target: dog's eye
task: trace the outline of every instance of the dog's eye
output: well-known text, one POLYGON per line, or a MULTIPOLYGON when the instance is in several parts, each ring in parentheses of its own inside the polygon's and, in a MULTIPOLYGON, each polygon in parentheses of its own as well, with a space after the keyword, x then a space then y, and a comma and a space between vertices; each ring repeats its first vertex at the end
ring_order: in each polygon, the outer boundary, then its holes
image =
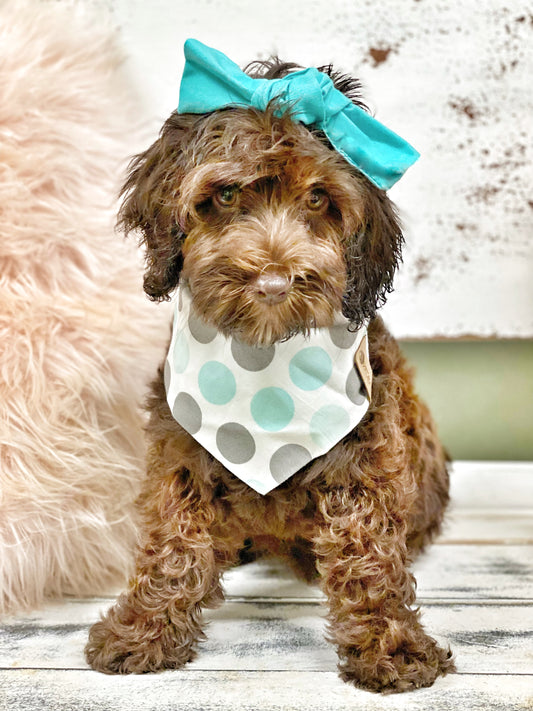
POLYGON ((324 212, 328 207, 330 202, 328 196, 324 190, 316 188, 311 191, 307 197, 306 201, 306 205, 309 210, 316 212, 324 212))
POLYGON ((240 190, 237 185, 231 185, 219 188, 215 195, 215 199, 218 204, 223 207, 231 207, 235 205, 238 199, 239 194, 240 190))

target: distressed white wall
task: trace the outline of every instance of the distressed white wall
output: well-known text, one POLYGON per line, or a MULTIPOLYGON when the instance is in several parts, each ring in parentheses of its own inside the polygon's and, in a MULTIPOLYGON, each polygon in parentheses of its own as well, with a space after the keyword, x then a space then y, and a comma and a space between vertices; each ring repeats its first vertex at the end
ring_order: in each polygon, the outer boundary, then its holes
POLYGON ((274 53, 305 65, 332 63, 363 80, 369 103, 378 118, 417 147, 423 157, 391 192, 405 219, 407 246, 394 293, 383 313, 397 336, 414 337, 466 335, 533 337, 533 175, 532 168, 533 10, 530 2, 516 0, 270 0, 265 2, 238 0, 86 0, 114 19, 129 57, 127 67, 143 99, 153 133, 176 106, 184 40, 190 35, 223 51, 240 64, 274 53))

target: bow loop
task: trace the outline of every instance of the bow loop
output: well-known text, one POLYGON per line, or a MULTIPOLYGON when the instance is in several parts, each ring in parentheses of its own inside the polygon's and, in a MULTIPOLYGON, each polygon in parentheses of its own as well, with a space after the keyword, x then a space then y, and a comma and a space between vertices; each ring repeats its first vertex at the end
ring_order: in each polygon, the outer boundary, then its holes
POLYGON ((280 111, 290 111, 293 119, 323 131, 334 148, 350 163, 381 189, 389 189, 419 157, 418 152, 402 139, 349 100, 344 94, 336 89, 330 77, 314 68, 299 70, 279 79, 269 80, 263 78, 255 79, 247 75, 231 60, 222 53, 206 46, 196 40, 190 39, 185 42, 185 65, 180 88, 179 113, 205 113, 232 106, 252 106, 264 112, 270 101, 276 100, 280 111))

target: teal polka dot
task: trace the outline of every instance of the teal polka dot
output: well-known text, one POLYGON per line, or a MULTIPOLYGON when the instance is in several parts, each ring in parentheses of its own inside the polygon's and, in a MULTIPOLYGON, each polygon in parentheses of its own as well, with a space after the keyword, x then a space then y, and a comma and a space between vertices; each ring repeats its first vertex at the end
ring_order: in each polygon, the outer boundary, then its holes
POLYGON ((201 393, 208 402, 218 405, 224 405, 231 401, 236 392, 236 383, 235 378, 229 368, 217 361, 209 361, 202 366, 198 375, 198 383, 201 393))
POLYGON ((291 360, 289 366, 289 372, 292 382, 301 389, 307 391, 315 390, 324 385, 330 377, 332 372, 332 362, 330 357, 326 351, 319 347, 307 347, 297 353, 291 360))
POLYGON ((177 373, 183 373, 187 367, 189 360, 189 348, 186 337, 181 332, 177 334, 174 345, 173 354, 173 359, 174 371, 177 373))
POLYGON ((350 429, 350 421, 348 413, 342 407, 335 405, 328 405, 321 408, 315 412, 311 419, 310 426, 310 433, 311 437, 317 446, 324 448, 330 448, 340 440, 350 429))
POLYGON ((273 432, 282 430, 287 426, 292 419, 294 414, 294 403, 291 397, 285 390, 275 387, 267 387, 257 392, 252 399, 251 404, 251 414, 256 423, 264 430, 273 432))

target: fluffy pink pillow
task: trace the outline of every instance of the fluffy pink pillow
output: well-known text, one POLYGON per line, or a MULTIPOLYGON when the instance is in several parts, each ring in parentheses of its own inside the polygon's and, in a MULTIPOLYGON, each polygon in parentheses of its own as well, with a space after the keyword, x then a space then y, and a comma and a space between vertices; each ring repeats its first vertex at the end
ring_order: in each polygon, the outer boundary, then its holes
POLYGON ((135 148, 135 124, 111 30, 90 27, 79 6, 19 1, 0 9, 1 64, 0 69, 0 339, 0 613, 36 606, 47 596, 96 594, 122 581, 129 569, 134 531, 132 507, 143 471, 142 399, 147 382, 164 353, 168 333, 165 309, 150 303, 142 293, 142 267, 136 247, 114 233, 115 199, 124 163, 135 148))

